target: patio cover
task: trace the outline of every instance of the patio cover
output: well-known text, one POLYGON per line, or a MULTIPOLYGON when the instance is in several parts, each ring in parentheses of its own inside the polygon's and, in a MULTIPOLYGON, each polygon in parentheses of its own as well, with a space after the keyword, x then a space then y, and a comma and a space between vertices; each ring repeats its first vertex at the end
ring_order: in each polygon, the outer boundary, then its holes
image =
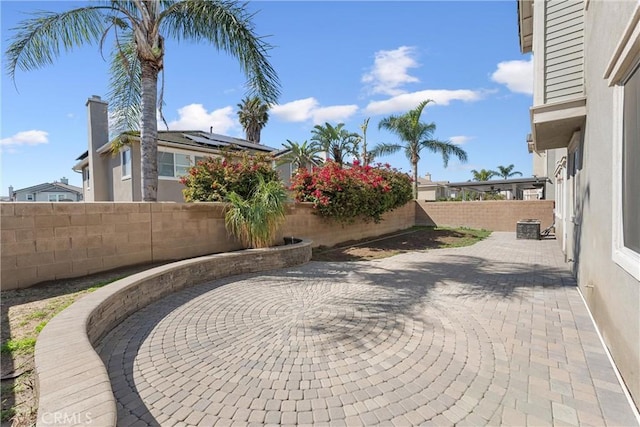
POLYGON ((456 190, 461 191, 463 190, 479 192, 481 193, 493 191, 512 191, 513 195, 521 194, 522 190, 543 188, 543 198, 545 198, 545 183, 551 183, 551 180, 547 177, 534 177, 529 178, 523 178, 500 180, 459 182, 449 183, 448 186, 451 190, 456 190))

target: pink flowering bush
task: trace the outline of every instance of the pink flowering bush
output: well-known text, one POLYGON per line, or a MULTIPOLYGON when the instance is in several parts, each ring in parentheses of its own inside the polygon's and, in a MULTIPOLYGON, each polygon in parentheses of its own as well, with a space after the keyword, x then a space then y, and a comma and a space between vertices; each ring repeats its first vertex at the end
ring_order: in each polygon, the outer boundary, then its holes
POLYGON ((355 161, 352 167, 342 167, 335 162, 329 161, 320 167, 316 167, 311 171, 300 169, 294 179, 291 187, 297 202, 312 202, 314 208, 319 215, 347 223, 360 219, 367 221, 379 222, 384 213, 400 207, 412 199, 411 179, 408 175, 393 169, 388 165, 364 166, 355 161))

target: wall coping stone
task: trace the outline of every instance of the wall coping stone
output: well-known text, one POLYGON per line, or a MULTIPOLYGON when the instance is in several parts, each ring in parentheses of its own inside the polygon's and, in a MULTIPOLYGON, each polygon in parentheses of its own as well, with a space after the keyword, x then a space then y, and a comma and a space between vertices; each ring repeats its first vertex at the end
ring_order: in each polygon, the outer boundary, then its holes
POLYGON ((38 395, 38 411, 37 426, 54 425, 81 425, 100 420, 100 425, 117 426, 117 409, 107 370, 95 347, 105 335, 119 323, 134 312, 159 299, 185 288, 225 277, 269 270, 303 264, 311 259, 313 241, 304 239, 300 243, 259 249, 252 249, 216 254, 178 261, 141 272, 116 281, 81 298, 52 319, 41 332, 37 340, 35 350, 35 366, 38 395))

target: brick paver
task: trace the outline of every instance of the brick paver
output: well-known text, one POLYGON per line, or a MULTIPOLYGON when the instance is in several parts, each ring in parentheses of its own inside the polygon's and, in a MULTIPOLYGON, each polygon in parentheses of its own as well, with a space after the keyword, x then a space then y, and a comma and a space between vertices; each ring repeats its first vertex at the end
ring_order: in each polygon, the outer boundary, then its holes
POLYGON ((493 233, 490 238, 471 247, 404 254, 382 260, 354 263, 310 263, 300 267, 221 280, 182 291, 140 310, 112 331, 101 343, 99 351, 108 368, 118 405, 118 418, 123 425, 139 421, 141 425, 227 425, 232 424, 401 425, 638 425, 595 332, 574 281, 566 267, 556 241, 517 240, 514 233, 493 233))

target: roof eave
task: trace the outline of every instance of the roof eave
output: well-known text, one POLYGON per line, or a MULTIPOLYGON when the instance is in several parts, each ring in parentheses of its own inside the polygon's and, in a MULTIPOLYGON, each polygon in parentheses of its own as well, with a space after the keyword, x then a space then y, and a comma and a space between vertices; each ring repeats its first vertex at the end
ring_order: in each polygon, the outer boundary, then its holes
POLYGON ((517 0, 517 1, 519 32, 519 41, 521 52, 524 53, 532 53, 533 29, 533 0, 517 0))

